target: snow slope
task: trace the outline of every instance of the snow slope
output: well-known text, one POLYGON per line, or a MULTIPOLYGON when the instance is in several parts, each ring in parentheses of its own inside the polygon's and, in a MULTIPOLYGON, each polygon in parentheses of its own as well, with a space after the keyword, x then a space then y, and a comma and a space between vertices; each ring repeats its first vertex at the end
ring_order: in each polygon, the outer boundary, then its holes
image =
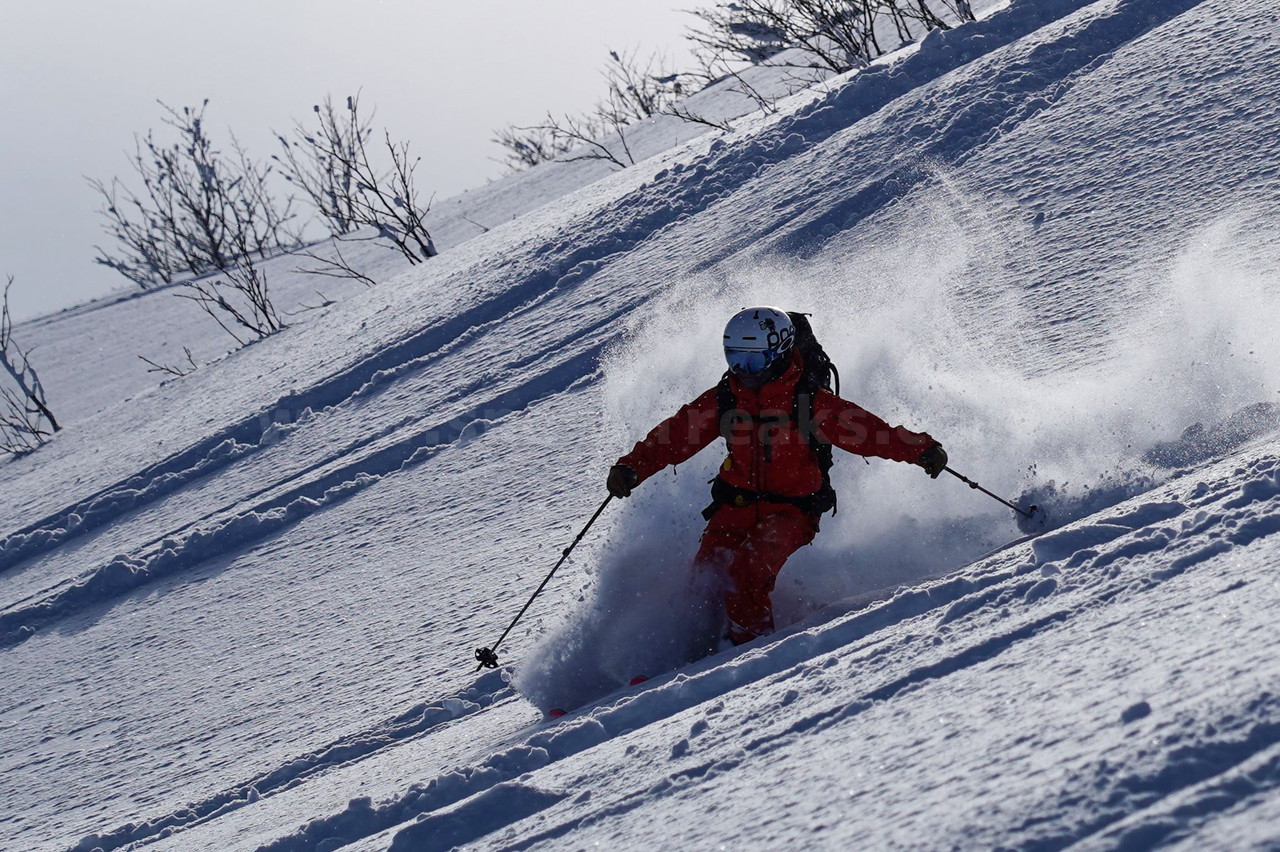
MULTIPOLYGON (((1280 523, 1279 352, 1269 326, 1276 306, 1277 61, 1273 9, 1259 0, 1018 0, 869 69, 834 79, 727 133, 704 134, 549 202, 569 186, 491 189, 524 215, 455 244, 441 256, 182 379, 151 388, 136 380, 126 404, 86 403, 67 430, 37 454, 0 465, 0 640, 3 670, 2 849, 441 849, 735 844, 749 848, 1271 848, 1280 842, 1274 612, 1280 523), (842 509, 784 571, 774 601, 788 627, 767 641, 681 667, 687 571, 715 452, 657 478, 606 517, 501 650, 507 673, 475 673, 471 651, 493 641, 598 502, 606 465, 657 420, 716 380, 719 325, 731 310, 757 300, 808 310, 842 371, 845 396, 944 441, 957 468, 997 491, 1049 504, 1056 528, 1033 541, 995 550, 1021 534, 1007 512, 952 480, 931 481, 914 468, 842 458, 835 469, 842 509), (558 723, 542 719, 551 705, 577 708, 558 723), (638 670, 655 679, 619 689, 638 670)), ((101 356, 75 350, 70 333, 56 343, 64 374, 91 391, 133 354, 103 335, 101 356)), ((115 322, 143 340, 148 295, 115 322)))

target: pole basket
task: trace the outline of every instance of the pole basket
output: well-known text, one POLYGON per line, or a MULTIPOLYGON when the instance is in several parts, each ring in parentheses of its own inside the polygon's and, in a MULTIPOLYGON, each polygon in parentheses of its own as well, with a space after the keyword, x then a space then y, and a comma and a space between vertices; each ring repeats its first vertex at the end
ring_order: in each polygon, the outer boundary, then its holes
POLYGON ((496 669, 499 665, 497 654, 495 651, 489 648, 478 648, 475 652, 475 657, 482 668, 487 668, 496 669))

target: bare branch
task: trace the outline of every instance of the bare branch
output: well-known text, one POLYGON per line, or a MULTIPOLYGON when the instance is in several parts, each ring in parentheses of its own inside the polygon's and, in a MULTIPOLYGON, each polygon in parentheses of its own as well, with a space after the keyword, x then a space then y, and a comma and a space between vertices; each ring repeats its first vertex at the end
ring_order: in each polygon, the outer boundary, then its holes
POLYGON ((563 156, 560 161, 569 162, 589 160, 601 160, 609 162, 621 169, 625 168, 632 163, 625 162, 598 138, 606 131, 600 122, 591 118, 579 118, 567 115, 559 119, 548 113, 544 124, 522 129, 548 134, 562 141, 568 150, 578 152, 568 156, 563 156))
POLYGON ((190 348, 184 346, 183 350, 187 360, 187 366, 176 367, 171 365, 160 364, 141 355, 137 356, 151 367, 147 372, 168 374, 179 378, 187 376, 198 368, 190 348))
POLYGON ((520 127, 510 125, 496 131, 492 140, 507 151, 502 161, 511 172, 521 171, 547 161, 554 160, 570 151, 577 143, 573 140, 558 134, 550 128, 542 125, 531 127, 520 127))
POLYGON ((321 267, 308 269, 294 269, 296 274, 309 274, 335 278, 357 280, 369 287, 375 286, 377 282, 367 275, 355 269, 344 257, 339 246, 335 241, 334 248, 336 259, 326 257, 311 251, 299 252, 300 256, 320 263, 321 267))
POLYGON ((300 310, 286 313, 291 316, 295 316, 307 312, 322 309, 333 305, 336 301, 327 298, 320 290, 314 291, 321 301, 319 305, 308 305, 304 304, 300 305, 300 310))
POLYGON ((9 274, 0 303, 0 369, 11 381, 0 385, 0 452, 23 454, 33 451, 62 429, 48 405, 44 389, 24 350, 18 346, 12 335, 13 325, 9 305, 9 293, 15 279, 9 274))
POLYGON ((318 131, 309 131, 299 122, 295 122, 292 141, 276 135, 283 149, 283 158, 278 155, 272 158, 281 164, 285 178, 301 189, 328 225, 331 235, 347 234, 357 227, 354 198, 357 181, 355 166, 361 148, 371 135, 372 113, 367 119, 358 115, 358 93, 347 100, 347 108, 341 112, 335 108, 331 96, 326 96, 323 104, 312 106, 318 122, 318 131))
POLYGON ((224 314, 232 320, 232 325, 237 325, 254 332, 259 337, 263 336, 238 307, 230 302, 227 296, 217 286, 219 282, 193 282, 182 285, 190 292, 176 293, 177 297, 194 302, 222 328, 242 346, 248 342, 237 334, 224 318, 224 314))
POLYGON ((669 108, 667 114, 689 123, 698 124, 722 131, 729 132, 734 128, 728 119, 715 120, 695 113, 685 107, 676 105, 669 108))

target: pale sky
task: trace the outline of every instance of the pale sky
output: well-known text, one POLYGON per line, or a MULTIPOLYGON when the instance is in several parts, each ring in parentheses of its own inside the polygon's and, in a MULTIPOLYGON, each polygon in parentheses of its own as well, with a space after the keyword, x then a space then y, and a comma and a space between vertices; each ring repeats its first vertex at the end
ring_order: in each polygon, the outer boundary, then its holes
POLYGON ((224 140, 229 127, 259 160, 276 152, 271 130, 286 131, 329 92, 337 99, 362 88, 362 107, 377 106, 374 128, 386 127, 423 159, 416 177, 422 192, 444 198, 504 174, 491 132, 508 123, 535 123, 544 113, 586 110, 604 90, 599 73, 609 50, 662 50, 675 65, 687 66, 688 47, 682 36, 693 18, 682 10, 705 4, 704 0, 246 0, 3 0, 0 4, 0 276, 16 276, 10 303, 18 318, 41 314, 133 285, 121 276, 92 262, 95 244, 108 245, 96 212, 100 203, 83 178, 129 177, 133 134, 162 127, 158 98, 173 106, 196 105, 208 97, 207 122, 216 140, 224 140))

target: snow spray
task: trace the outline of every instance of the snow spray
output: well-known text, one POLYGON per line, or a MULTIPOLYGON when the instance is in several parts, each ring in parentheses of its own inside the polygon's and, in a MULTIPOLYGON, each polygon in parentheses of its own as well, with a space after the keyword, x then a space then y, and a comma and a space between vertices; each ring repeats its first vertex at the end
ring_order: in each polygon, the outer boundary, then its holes
MULTIPOLYGON (((1263 247, 1244 252, 1239 220, 1228 219, 1166 241, 1183 248, 1164 251, 1059 317, 1044 308, 1046 282, 1025 281, 1018 258, 1042 251, 1034 220, 1015 204, 968 193, 952 178, 942 173, 927 192, 801 256, 771 256, 764 248, 676 284, 644 305, 604 360, 601 471, 664 417, 714 384, 724 369, 720 342, 724 320, 745 306, 763 304, 811 313, 815 333, 842 372, 842 395, 893 423, 929 433, 943 443, 956 465, 1022 505, 1045 505, 1056 527, 1146 491, 1173 474, 1160 458, 1185 458, 1177 451, 1215 452, 1279 426, 1280 355, 1270 324, 1280 310, 1280 264, 1263 247), (1077 314, 1093 324, 1062 333, 1077 314), (1186 429, 1211 440, 1188 443, 1186 429)), ((581 607, 547 635, 526 661, 515 685, 542 706, 575 706, 644 674, 657 674, 693 658, 716 626, 716 580, 694 576, 689 566, 703 525, 699 514, 722 454, 715 444, 689 462, 648 480, 618 512, 581 607)), ((1009 512, 952 481, 930 479, 913 466, 837 453, 831 478, 840 498, 838 515, 824 517, 819 537, 788 560, 773 595, 776 622, 783 627, 841 601, 915 582, 956 569, 1021 534, 1009 512)))

